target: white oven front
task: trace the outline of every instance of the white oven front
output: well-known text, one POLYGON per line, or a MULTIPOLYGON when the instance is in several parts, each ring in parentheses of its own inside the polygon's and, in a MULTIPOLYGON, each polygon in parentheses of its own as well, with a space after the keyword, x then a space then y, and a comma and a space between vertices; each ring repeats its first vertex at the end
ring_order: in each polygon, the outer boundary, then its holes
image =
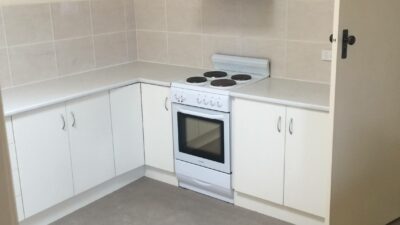
POLYGON ((230 113, 222 112, 174 103, 173 106, 173 122, 174 144, 175 158, 182 161, 211 169, 229 174, 231 173, 230 136, 230 113))

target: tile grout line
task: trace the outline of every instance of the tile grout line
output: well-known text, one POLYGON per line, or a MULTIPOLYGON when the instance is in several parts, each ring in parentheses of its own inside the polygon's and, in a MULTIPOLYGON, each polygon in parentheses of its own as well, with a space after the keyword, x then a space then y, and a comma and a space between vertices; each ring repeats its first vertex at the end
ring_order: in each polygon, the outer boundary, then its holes
POLYGON ((129 54, 128 31, 128 19, 127 4, 126 0, 121 0, 122 2, 124 14, 124 20, 125 36, 125 55, 126 53, 125 61, 129 61, 129 54))
POLYGON ((168 25, 168 21, 167 4, 167 0, 163 0, 164 4, 164 10, 165 22, 164 26, 165 24, 166 40, 166 46, 167 54, 166 63, 170 63, 170 56, 169 39, 168 25))
POLYGON ((89 5, 89 9, 90 25, 91 35, 90 33, 92 45, 92 50, 93 58, 94 68, 97 68, 98 64, 97 66, 96 50, 95 43, 94 26, 93 12, 93 5, 92 0, 88 0, 89 5))
POLYGON ((12 84, 9 86, 13 86, 14 84, 13 70, 11 67, 11 60, 10 51, 8 43, 8 39, 6 30, 5 19, 3 6, 0 6, 0 15, 1 13, 2 24, 0 24, 0 26, 2 26, 4 34, 5 47, 7 56, 7 61, 9 73, 10 83, 12 84))
POLYGON ((61 72, 59 68, 59 61, 56 47, 55 38, 55 30, 53 18, 52 5, 52 3, 48 3, 49 14, 50 18, 50 23, 52 35, 52 41, 51 41, 54 53, 55 59, 56 71, 56 75, 57 77, 61 76, 61 72))

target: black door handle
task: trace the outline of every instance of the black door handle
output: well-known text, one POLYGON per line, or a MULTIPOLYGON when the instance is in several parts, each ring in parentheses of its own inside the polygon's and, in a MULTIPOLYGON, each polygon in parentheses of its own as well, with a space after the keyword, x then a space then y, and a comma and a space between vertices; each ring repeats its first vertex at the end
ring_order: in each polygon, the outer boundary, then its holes
POLYGON ((346 59, 347 57, 348 45, 354 45, 356 42, 356 37, 352 35, 349 36, 349 32, 348 29, 344 29, 346 30, 343 30, 342 47, 342 59, 346 59))

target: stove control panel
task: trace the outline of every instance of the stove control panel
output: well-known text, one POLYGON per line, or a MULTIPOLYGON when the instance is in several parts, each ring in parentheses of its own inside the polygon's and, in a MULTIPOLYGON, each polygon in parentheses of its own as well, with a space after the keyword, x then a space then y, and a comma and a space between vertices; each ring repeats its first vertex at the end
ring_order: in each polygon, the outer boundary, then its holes
POLYGON ((185 89, 177 88, 172 88, 171 93, 171 98, 172 102, 181 104, 194 106, 198 107, 203 108, 226 112, 230 112, 230 99, 228 95, 223 95, 205 92, 185 89))

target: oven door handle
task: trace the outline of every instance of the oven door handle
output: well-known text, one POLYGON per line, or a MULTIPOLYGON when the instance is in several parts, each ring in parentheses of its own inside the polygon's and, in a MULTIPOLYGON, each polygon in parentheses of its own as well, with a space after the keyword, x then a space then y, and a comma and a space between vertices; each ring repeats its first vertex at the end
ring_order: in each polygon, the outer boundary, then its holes
POLYGON ((214 115, 206 114, 198 112, 192 111, 181 109, 179 109, 178 112, 179 112, 190 115, 206 118, 211 119, 221 120, 225 118, 224 117, 223 115, 214 115))

